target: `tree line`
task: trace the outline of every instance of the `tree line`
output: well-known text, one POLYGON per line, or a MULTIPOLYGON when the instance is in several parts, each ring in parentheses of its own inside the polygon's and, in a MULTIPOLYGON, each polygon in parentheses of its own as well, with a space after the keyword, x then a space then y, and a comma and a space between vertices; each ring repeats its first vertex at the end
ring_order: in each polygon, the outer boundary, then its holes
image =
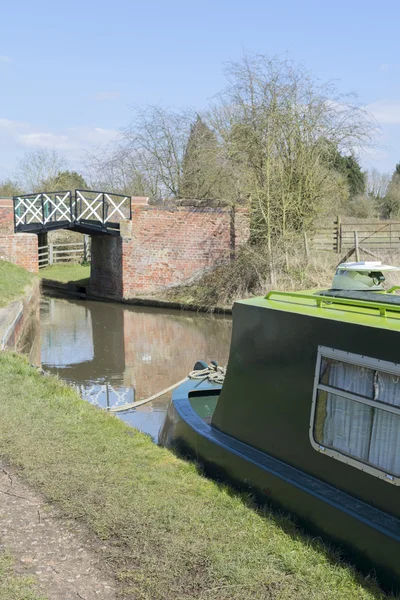
POLYGON ((362 171, 358 158, 360 151, 374 144, 376 126, 372 119, 352 95, 340 94, 333 84, 321 84, 302 66, 285 59, 256 55, 248 55, 239 61, 228 64, 225 71, 226 86, 202 113, 186 108, 175 110, 158 105, 133 109, 132 121, 122 129, 118 140, 106 148, 86 156, 83 168, 84 176, 68 169, 56 151, 41 149, 30 152, 20 162, 15 179, 0 183, 0 195, 13 195, 17 192, 93 187, 130 195, 149 196, 156 199, 195 199, 202 202, 223 201, 232 206, 248 206, 250 211, 252 242, 265 242, 270 249, 275 240, 312 229, 325 215, 342 212, 362 216, 379 215, 386 218, 396 216, 400 211, 400 163, 392 176, 382 175, 374 170, 367 174, 362 171))

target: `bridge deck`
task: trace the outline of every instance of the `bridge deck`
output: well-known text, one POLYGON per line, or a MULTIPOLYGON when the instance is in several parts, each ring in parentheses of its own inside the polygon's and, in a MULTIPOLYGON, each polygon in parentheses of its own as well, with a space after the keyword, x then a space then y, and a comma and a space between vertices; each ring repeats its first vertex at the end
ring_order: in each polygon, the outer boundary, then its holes
POLYGON ((74 195, 71 191, 53 192, 44 192, 14 197, 14 226, 15 232, 35 233, 37 234, 57 229, 68 229, 92 235, 97 233, 113 235, 120 235, 120 220, 131 220, 131 197, 123 195, 89 190, 75 190, 74 195))

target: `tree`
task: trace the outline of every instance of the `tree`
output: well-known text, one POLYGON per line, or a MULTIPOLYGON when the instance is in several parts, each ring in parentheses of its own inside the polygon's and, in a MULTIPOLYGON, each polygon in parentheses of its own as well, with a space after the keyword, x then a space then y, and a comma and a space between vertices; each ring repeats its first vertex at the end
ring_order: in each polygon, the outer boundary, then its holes
POLYGON ((379 172, 376 168, 374 168, 367 172, 367 179, 366 186, 367 190, 367 195, 371 198, 379 205, 383 199, 386 195, 390 181, 391 177, 389 173, 383 173, 379 172))
POLYGON ((366 175, 362 171, 358 161, 352 154, 344 157, 336 148, 333 155, 332 165, 335 169, 344 176, 348 184, 350 199, 352 199, 357 196, 364 194, 366 189, 366 175))
POLYGON ((400 162, 396 166, 389 183, 387 189, 385 196, 380 199, 378 204, 383 217, 390 219, 399 215, 400 211, 400 162))
POLYGON ((116 193, 133 196, 146 196, 159 197, 158 189, 156 183, 140 171, 139 167, 135 162, 135 156, 126 146, 125 141, 121 138, 118 142, 91 154, 87 153, 85 163, 85 171, 87 175, 90 187, 94 189, 100 189, 111 190, 116 193))
POLYGON ((23 193, 21 188, 18 184, 18 183, 10 179, 3 180, 5 181, 0 182, 0 197, 11 197, 19 195, 23 193))
POLYGON ((136 174, 140 173, 143 180, 150 189, 152 197, 161 198, 170 196, 178 198, 181 185, 183 163, 193 117, 192 111, 188 110, 176 111, 159 106, 150 106, 144 109, 136 108, 131 122, 123 131, 119 154, 125 154, 125 160, 131 164, 133 170, 136 174))
POLYGON ((191 128, 182 163, 182 168, 181 183, 178 195, 182 198, 199 199, 222 199, 226 194, 226 174, 223 163, 221 160, 220 150, 216 134, 198 115, 191 128))
POLYGON ((381 201, 379 205, 381 213, 384 218, 390 219, 395 217, 399 215, 400 211, 400 177, 396 175, 391 181, 388 187, 387 192, 385 196, 381 201))
POLYGON ((348 97, 339 96, 331 86, 319 86, 304 68, 289 61, 263 56, 245 56, 240 63, 230 63, 227 69, 228 86, 213 109, 210 120, 222 143, 228 160, 237 176, 241 196, 250 200, 252 219, 252 236, 254 241, 266 241, 271 250, 274 239, 309 228, 329 203, 332 207, 345 199, 348 193, 343 183, 344 177, 326 162, 327 142, 342 154, 350 155, 356 147, 368 143, 374 129, 367 114, 348 97))
POLYGON ((48 189, 49 185, 51 188, 59 173, 65 169, 66 165, 66 161, 55 149, 37 148, 37 149, 27 152, 19 162, 17 172, 17 177, 23 187, 28 193, 32 192, 49 191, 53 191, 48 189))
POLYGON ((82 175, 74 171, 64 170, 66 171, 59 171, 54 178, 44 182, 46 192, 47 191, 65 191, 77 189, 86 189, 87 185, 82 175))

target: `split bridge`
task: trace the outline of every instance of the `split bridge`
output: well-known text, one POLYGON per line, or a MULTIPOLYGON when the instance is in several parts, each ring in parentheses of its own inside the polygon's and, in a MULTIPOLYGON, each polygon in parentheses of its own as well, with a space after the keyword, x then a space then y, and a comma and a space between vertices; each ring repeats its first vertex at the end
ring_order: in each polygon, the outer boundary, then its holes
POLYGON ((76 189, 72 191, 43 192, 0 199, 0 258, 14 262, 33 272, 38 271, 38 248, 47 245, 47 233, 59 229, 71 230, 91 236, 91 271, 88 292, 93 296, 118 300, 135 298, 192 280, 208 269, 231 260, 238 246, 247 241, 249 233, 249 221, 246 209, 233 209, 226 205, 206 206, 195 203, 174 201, 150 205, 147 198, 126 196, 102 191, 76 189))
POLYGON ((120 235, 120 221, 131 220, 132 216, 131 197, 113 193, 77 189, 74 193, 70 191, 54 192, 46 192, 17 196, 13 197, 14 211, 14 229, 16 233, 29 233, 42 234, 55 229, 69 229, 86 234, 99 234, 120 235))

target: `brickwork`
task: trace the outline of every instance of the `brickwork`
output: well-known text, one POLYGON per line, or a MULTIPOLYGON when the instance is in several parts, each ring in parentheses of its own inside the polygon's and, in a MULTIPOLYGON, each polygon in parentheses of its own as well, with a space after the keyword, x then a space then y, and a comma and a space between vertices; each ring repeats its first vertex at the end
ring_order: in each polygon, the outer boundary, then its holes
POLYGON ((172 207, 168 208, 143 204, 132 205, 132 221, 128 227, 121 228, 124 237, 92 236, 92 254, 91 293, 118 299, 138 296, 189 281, 197 275, 214 266, 229 261, 234 250, 248 238, 248 220, 246 212, 240 210, 236 213, 234 230, 229 208, 172 207))
POLYGON ((122 299, 122 244, 123 238, 106 235, 93 235, 91 238, 91 273, 89 293, 96 295, 118 299, 122 299))
POLYGON ((12 263, 22 267, 31 272, 38 272, 38 239, 36 234, 13 234, 11 235, 0 235, 0 259, 6 260, 12 263))
POLYGON ((13 206, 13 202, 11 198, 0 198, 0 234, 10 234, 14 233, 14 221, 13 206))
POLYGON ((123 295, 127 298, 182 283, 204 270, 217 264, 229 260, 230 254, 230 212, 225 209, 216 209, 181 207, 173 209, 145 206, 133 206, 132 211, 132 237, 123 239, 123 295))

